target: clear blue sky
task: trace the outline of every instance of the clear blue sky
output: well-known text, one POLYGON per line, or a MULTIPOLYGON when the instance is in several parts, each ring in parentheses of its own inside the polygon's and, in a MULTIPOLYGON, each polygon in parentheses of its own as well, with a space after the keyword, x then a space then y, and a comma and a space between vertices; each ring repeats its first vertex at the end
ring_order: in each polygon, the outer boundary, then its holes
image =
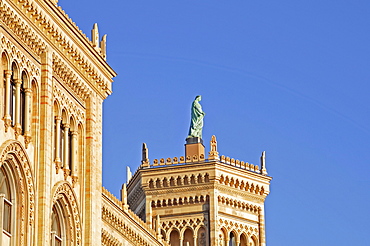
POLYGON ((370 245, 370 150, 370 29, 370 2, 365 0, 299 1, 294 0, 266 1, 237 0, 233 1, 195 0, 180 1, 73 0, 60 0, 59 3, 85 33, 90 37, 90 30, 96 21, 99 25, 100 34, 108 34, 108 62, 119 74, 114 80, 113 93, 104 103, 103 184, 118 197, 120 187, 126 180, 125 166, 130 166, 134 172, 140 163, 142 141, 148 143, 150 159, 171 157, 184 155, 184 142, 189 127, 191 102, 197 94, 202 95, 202 106, 206 113, 203 138, 209 151, 208 143, 213 133, 217 136, 220 154, 257 164, 261 153, 265 149, 268 172, 272 177, 271 192, 266 201, 267 244, 271 246, 354 245, 370 245))

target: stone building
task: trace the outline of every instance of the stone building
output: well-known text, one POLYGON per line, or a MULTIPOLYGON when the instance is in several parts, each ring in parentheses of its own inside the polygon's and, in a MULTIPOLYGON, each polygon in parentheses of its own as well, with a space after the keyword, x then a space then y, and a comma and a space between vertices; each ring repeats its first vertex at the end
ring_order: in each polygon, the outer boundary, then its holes
POLYGON ((94 25, 90 40, 63 11, 56 0, 0 0, 0 81, 0 113, 2 121, 0 125, 0 232, 0 245, 7 246, 40 245, 65 246, 74 245, 173 245, 191 246, 200 245, 265 245, 264 218, 264 201, 269 191, 270 178, 266 172, 263 154, 260 167, 219 155, 215 136, 211 141, 211 151, 206 155, 202 142, 186 144, 186 154, 182 157, 149 161, 147 147, 143 146, 143 159, 140 167, 122 189, 122 196, 119 200, 102 187, 102 102, 111 92, 112 79, 116 74, 106 62, 106 36, 99 37, 98 26, 94 25))

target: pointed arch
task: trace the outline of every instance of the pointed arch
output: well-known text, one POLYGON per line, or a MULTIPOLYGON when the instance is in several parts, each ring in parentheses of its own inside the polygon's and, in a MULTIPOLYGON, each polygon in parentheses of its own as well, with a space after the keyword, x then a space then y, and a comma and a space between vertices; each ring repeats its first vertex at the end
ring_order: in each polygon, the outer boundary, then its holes
MULTIPOLYGON (((51 219, 54 214, 57 214, 63 221, 59 221, 61 230, 64 228, 59 237, 61 240, 65 240, 68 243, 65 245, 82 245, 81 236, 81 222, 79 208, 76 195, 71 186, 68 182, 64 181, 60 181, 54 185, 52 194, 53 196, 50 213, 51 219), (63 218, 59 216, 64 215, 63 218)), ((56 236, 53 233, 53 228, 50 228, 51 237, 56 236)))
POLYGON ((7 83, 5 79, 6 77, 5 73, 9 71, 9 60, 8 55, 5 50, 4 52, 1 53, 1 57, 0 70, 1 71, 0 76, 0 81, 3 81, 0 87, 1 89, 2 87, 1 95, 3 99, 0 104, 1 108, 0 109, 1 117, 2 117, 6 116, 7 112, 6 111, 7 99, 6 95, 7 83))
POLYGON ((33 172, 31 168, 29 158, 25 150, 19 141, 9 140, 4 142, 0 148, 0 168, 4 168, 10 180, 14 179, 12 197, 13 204, 12 204, 14 223, 17 223, 17 226, 12 228, 14 233, 14 245, 23 245, 27 244, 27 239, 26 235, 33 233, 34 218, 35 198, 34 183, 33 172))
POLYGON ((243 232, 242 234, 241 232, 240 239, 240 246, 249 246, 248 243, 248 236, 243 232))

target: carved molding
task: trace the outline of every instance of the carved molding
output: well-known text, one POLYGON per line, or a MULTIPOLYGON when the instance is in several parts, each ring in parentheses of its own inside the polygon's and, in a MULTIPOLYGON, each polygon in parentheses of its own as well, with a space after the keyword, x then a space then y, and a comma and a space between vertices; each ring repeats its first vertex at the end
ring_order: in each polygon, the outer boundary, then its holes
POLYGON ((233 232, 238 240, 242 234, 244 234, 249 242, 253 240, 256 244, 253 245, 258 245, 259 231, 257 226, 248 225, 248 224, 225 219, 224 218, 220 218, 217 222, 218 229, 219 233, 219 241, 220 245, 224 245, 225 241, 227 241, 229 233, 233 232))
POLYGON ((71 237, 71 241, 72 245, 82 245, 81 236, 82 238, 81 231, 81 221, 80 216, 79 209, 76 196, 72 188, 68 182, 64 181, 60 181, 54 185, 53 190, 54 189, 52 202, 53 206, 60 198, 65 206, 65 211, 67 215, 68 222, 70 226, 69 229, 69 234, 71 237))
POLYGON ((74 117, 76 120, 76 127, 79 123, 83 123, 85 120, 85 115, 84 110, 83 108, 76 105, 62 90, 57 87, 59 86, 54 85, 53 92, 54 100, 56 100, 57 101, 59 106, 60 106, 60 110, 65 109, 68 113, 68 117, 74 117))
POLYGON ((26 82, 30 83, 26 85, 27 88, 31 88, 31 82, 34 78, 38 82, 41 74, 41 71, 39 67, 25 56, 23 52, 18 49, 11 41, 9 41, 7 37, 0 33, 0 47, 1 55, 4 51, 7 55, 9 60, 9 69, 12 62, 14 61, 18 64, 19 68, 19 72, 26 70, 30 79, 26 82))
MULTIPOLYGON (((152 241, 147 240, 145 237, 141 236, 139 232, 129 221, 129 220, 126 221, 123 217, 116 214, 112 209, 105 205, 103 205, 102 210, 102 217, 103 221, 104 221, 112 227, 120 234, 125 238, 131 243, 134 245, 149 246, 153 246, 152 241)), ((153 238, 157 240, 156 233, 152 230, 141 230, 147 234, 151 234, 153 238)), ((134 221, 140 220, 137 216, 137 219, 133 218, 134 221)), ((160 244, 158 241, 158 245, 168 245, 166 244, 160 244)))
POLYGON ((120 246, 124 245, 118 240, 120 239, 118 239, 113 236, 108 232, 106 230, 102 229, 102 246, 120 246))
POLYGON ((231 198, 223 196, 218 196, 218 201, 220 204, 232 207, 235 209, 245 210, 254 214, 258 215, 260 210, 262 209, 260 206, 254 205, 246 202, 231 198))
POLYGON ((20 205, 21 203, 20 209, 21 219, 19 220, 21 232, 20 230, 20 243, 22 246, 25 240, 25 236, 27 231, 27 220, 31 227, 34 223, 35 205, 35 201, 34 180, 32 175, 32 171, 29 158, 25 150, 22 146, 20 142, 12 140, 8 140, 1 145, 0 152, 0 165, 1 167, 6 160, 10 164, 13 170, 16 174, 18 179, 17 185, 19 185, 19 189, 20 205))
POLYGON ((170 219, 160 218, 160 228, 165 231, 167 241, 169 241, 170 233, 171 235, 172 230, 176 230, 179 231, 180 235, 188 228, 192 229, 194 233, 195 236, 197 232, 201 227, 206 228, 208 228, 208 221, 206 217, 204 216, 199 216, 199 215, 191 218, 181 219, 170 219))
POLYGON ((267 196, 268 194, 264 187, 264 186, 256 184, 250 181, 251 180, 236 178, 231 176, 225 175, 222 174, 218 180, 219 184, 225 185, 234 188, 254 194, 260 195, 267 196))
MULTIPOLYGON (((25 21, 23 16, 19 16, 19 14, 13 10, 13 8, 4 1, 0 1, 0 18, 10 30, 26 44, 35 54, 40 55, 44 51, 46 47, 46 43, 42 39, 35 31, 31 29, 26 21, 25 21)), ((24 11, 37 13, 35 9, 32 5, 28 5, 24 4, 27 6, 24 11)))
POLYGON ((53 71, 59 78, 63 80, 63 84, 69 87, 79 98, 81 102, 84 102, 88 97, 91 93, 91 89, 89 87, 79 75, 61 58, 57 55, 58 54, 53 53, 53 62, 52 67, 53 71))
POLYGON ((204 204, 209 202, 209 196, 207 195, 201 195, 199 196, 196 195, 192 196, 186 196, 177 198, 169 199, 164 199, 152 200, 151 203, 152 208, 164 207, 175 206, 185 205, 200 204, 204 204))
POLYGON ((45 52, 48 45, 53 45, 53 48, 66 57, 62 59, 70 61, 75 67, 74 69, 81 72, 87 81, 93 85, 104 98, 111 93, 110 77, 116 76, 114 72, 106 63, 101 54, 94 49, 91 42, 60 7, 55 7, 50 4, 50 7, 59 18, 66 20, 69 24, 72 32, 77 31, 72 36, 67 34, 50 16, 39 4, 36 0, 20 0, 15 2, 15 6, 11 6, 6 2, 0 0, 0 20, 26 45, 38 56, 45 52), (71 39, 75 37, 76 33, 82 38, 78 41, 71 39), (105 67, 104 72, 97 67, 101 66, 105 67), (84 44, 81 46, 77 45, 80 41, 84 44), (21 11, 23 15, 21 16, 17 11, 21 11), (85 53, 93 55, 90 58, 85 53), (86 47, 83 51, 80 47, 86 47), (14 12, 14 7, 18 8, 14 12), (48 40, 48 44, 43 40, 48 40))

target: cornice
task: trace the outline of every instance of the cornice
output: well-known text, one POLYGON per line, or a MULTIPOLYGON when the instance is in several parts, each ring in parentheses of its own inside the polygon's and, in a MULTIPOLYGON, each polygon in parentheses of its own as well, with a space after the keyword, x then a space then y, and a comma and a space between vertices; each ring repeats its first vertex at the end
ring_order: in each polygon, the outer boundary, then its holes
POLYGON ((81 77, 103 98, 111 94, 111 80, 116 74, 92 46, 91 42, 88 39, 68 17, 61 8, 54 5, 49 1, 21 0, 12 0, 10 5, 2 1, 0 3, 0 16, 2 21, 38 56, 47 50, 48 45, 61 56, 63 60, 67 61, 74 67, 73 71, 79 71, 81 77))
POLYGON ((190 185, 186 187, 169 187, 161 189, 149 190, 144 190, 146 195, 156 196, 157 195, 163 195, 163 194, 167 195, 169 194, 169 190, 171 190, 171 193, 182 193, 187 192, 200 191, 204 192, 206 190, 210 190, 214 188, 214 185, 212 184, 205 184, 207 185, 201 184, 197 184, 199 185, 190 185))
POLYGON ((218 190, 225 193, 226 194, 232 194, 233 196, 237 196, 244 197, 246 200, 253 201, 253 200, 259 202, 263 203, 265 199, 266 196, 255 194, 246 191, 242 191, 238 189, 230 187, 220 184, 216 184, 215 187, 218 190))

